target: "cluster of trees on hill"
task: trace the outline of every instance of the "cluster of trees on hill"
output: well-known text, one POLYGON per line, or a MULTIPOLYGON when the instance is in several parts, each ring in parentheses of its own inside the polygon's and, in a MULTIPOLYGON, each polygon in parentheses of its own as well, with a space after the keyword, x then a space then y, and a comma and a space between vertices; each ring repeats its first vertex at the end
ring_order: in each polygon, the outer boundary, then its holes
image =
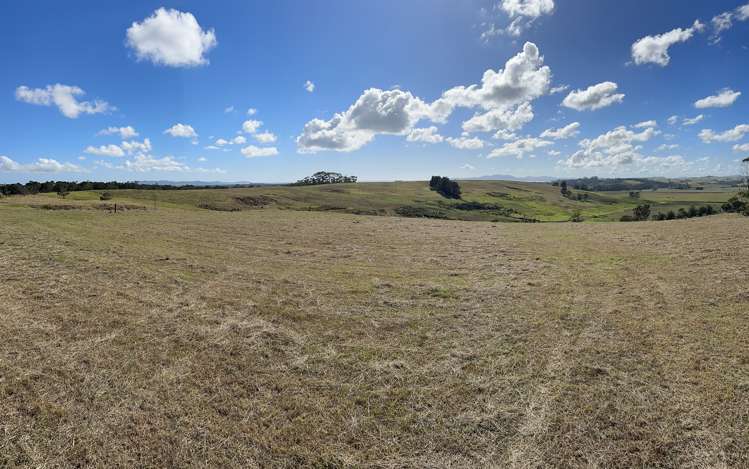
POLYGON ((292 184, 293 185, 318 185, 327 184, 350 183, 356 183, 358 179, 357 176, 346 176, 336 172, 319 171, 292 184))
POLYGON ((588 193, 575 193, 570 190, 566 181, 562 181, 557 184, 552 184, 560 186, 560 192, 562 196, 571 200, 584 201, 588 201, 590 197, 588 193))
POLYGON ((30 181, 24 184, 17 183, 0 185, 0 194, 5 195, 24 195, 42 193, 52 193, 65 194, 70 192, 83 191, 93 191, 127 189, 152 190, 174 190, 197 189, 217 189, 237 187, 251 187, 248 185, 228 185, 200 186, 186 185, 182 186, 155 184, 147 184, 136 182, 104 182, 84 181, 80 182, 50 181, 42 182, 30 181))
POLYGON ((456 181, 453 181, 446 177, 436 176, 432 176, 429 183, 430 189, 437 192, 446 198, 459 199, 461 198, 461 189, 459 185, 456 181))
POLYGON ((557 186, 565 185, 565 187, 571 187, 577 190, 597 192, 598 191, 631 191, 661 189, 690 189, 689 183, 673 181, 666 181, 643 178, 623 179, 619 178, 607 179, 603 179, 596 177, 585 178, 573 179, 565 181, 555 181, 551 184, 557 186))
POLYGON ((658 221, 690 218, 714 215, 722 212, 731 213, 742 213, 749 216, 749 202, 738 196, 731 198, 728 203, 723 204, 720 210, 711 205, 696 206, 692 205, 688 209, 680 208, 676 211, 661 212, 651 215, 651 206, 647 204, 638 205, 632 212, 632 215, 626 215, 621 217, 620 221, 628 222, 633 221, 645 221, 649 219, 658 221))

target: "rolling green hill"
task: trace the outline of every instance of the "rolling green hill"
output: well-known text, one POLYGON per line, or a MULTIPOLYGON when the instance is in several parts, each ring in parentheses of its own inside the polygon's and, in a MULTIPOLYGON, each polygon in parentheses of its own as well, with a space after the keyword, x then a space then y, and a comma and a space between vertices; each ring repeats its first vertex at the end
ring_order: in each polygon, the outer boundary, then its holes
MULTIPOLYGON (((475 181, 460 181, 463 194, 462 200, 447 199, 430 190, 426 182, 397 182, 342 184, 313 186, 271 186, 231 189, 158 190, 125 190, 111 191, 114 197, 111 202, 138 204, 148 207, 166 207, 223 211, 274 209, 309 211, 325 211, 369 215, 420 217, 477 221, 493 221, 510 222, 534 220, 548 222, 566 221, 578 211, 585 221, 616 221, 639 204, 651 203, 654 213, 697 205, 712 204, 718 207, 735 193, 731 188, 714 187, 707 190, 662 190, 641 192, 639 199, 630 197, 629 192, 596 192, 572 191, 576 194, 584 194, 588 199, 582 202, 562 196, 558 187, 543 182, 475 181)), ((51 193, 35 197, 52 203, 81 204, 98 202, 99 192, 75 192, 63 200, 51 193)))

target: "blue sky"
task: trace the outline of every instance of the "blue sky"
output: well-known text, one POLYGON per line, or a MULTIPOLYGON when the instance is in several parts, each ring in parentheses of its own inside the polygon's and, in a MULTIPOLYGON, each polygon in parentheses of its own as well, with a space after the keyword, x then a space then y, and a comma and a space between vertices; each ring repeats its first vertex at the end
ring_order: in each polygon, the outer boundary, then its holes
POLYGON ((383 0, 379 2, 324 1, 114 2, 75 1, 2 2, 0 18, 0 182, 55 179, 82 180, 203 180, 281 182, 295 180, 319 170, 336 170, 368 180, 424 179, 435 173, 463 178, 492 174, 571 176, 668 176, 737 174, 739 160, 749 155, 749 77, 749 5, 746 1, 482 0, 383 0))

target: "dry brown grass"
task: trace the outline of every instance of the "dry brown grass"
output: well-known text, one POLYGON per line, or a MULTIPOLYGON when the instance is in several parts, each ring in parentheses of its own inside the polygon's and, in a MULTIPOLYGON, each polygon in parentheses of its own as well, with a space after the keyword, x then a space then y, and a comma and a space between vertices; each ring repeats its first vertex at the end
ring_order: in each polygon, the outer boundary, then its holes
POLYGON ((747 218, 727 216, 658 223, 519 225, 405 219, 267 210, 236 213, 171 210, 131 211, 116 215, 94 210, 51 211, 0 206, 0 466, 317 467, 749 467, 749 296, 745 282, 749 247, 747 218))

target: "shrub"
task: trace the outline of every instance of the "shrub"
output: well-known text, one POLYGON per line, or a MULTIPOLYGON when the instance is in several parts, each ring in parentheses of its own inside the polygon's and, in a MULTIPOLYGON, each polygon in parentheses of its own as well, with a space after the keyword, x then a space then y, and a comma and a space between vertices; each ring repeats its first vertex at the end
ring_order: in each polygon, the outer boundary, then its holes
POLYGON ((103 192, 100 196, 100 200, 103 201, 107 201, 112 199, 113 197, 113 195, 109 192, 103 192))
POLYGON ((724 212, 735 213, 745 213, 749 208, 749 204, 742 198, 738 196, 734 196, 725 203, 721 207, 724 212))
POLYGON ((648 204, 643 204, 637 206, 633 211, 633 217, 635 220, 642 221, 650 219, 651 210, 651 206, 648 204))

